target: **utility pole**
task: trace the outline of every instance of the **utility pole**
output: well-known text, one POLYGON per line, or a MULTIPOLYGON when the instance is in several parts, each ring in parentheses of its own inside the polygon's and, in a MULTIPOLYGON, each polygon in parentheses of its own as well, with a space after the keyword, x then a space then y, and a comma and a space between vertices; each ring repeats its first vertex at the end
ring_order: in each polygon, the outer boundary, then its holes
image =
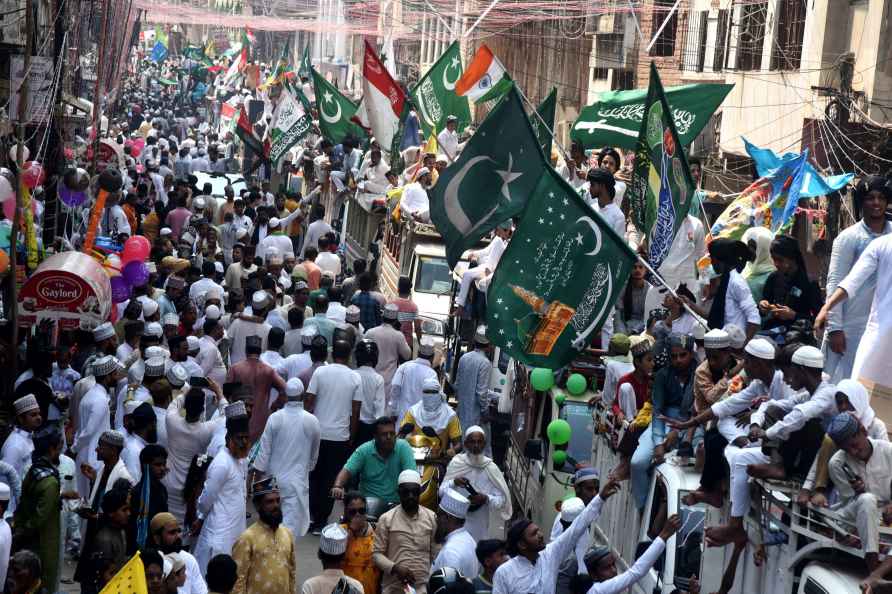
POLYGON ((17 241, 22 213, 22 196, 26 188, 23 176, 24 156, 24 141, 26 129, 26 119, 28 115, 29 87, 33 32, 34 26, 33 19, 32 0, 26 0, 25 5, 26 14, 25 31, 26 36, 23 66, 24 76, 19 89, 17 134, 18 138, 16 159, 17 177, 17 190, 15 196, 15 206, 10 237, 10 251, 9 255, 10 269, 10 318, 12 325, 12 378, 17 377, 18 353, 17 278, 17 241))
POLYGON ((101 33, 99 49, 97 57, 96 80, 94 89, 92 126, 94 138, 92 142, 93 154, 92 164, 94 175, 97 169, 98 155, 100 143, 100 137, 101 119, 100 114, 102 97, 100 93, 102 86, 103 71, 105 59, 109 9, 110 4, 112 0, 103 0, 103 10, 101 22, 101 33))

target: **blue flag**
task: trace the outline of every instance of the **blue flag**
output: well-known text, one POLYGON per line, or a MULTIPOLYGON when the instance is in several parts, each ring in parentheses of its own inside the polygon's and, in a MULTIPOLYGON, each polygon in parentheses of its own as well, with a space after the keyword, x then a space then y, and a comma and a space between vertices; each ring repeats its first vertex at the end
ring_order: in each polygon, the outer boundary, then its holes
MULTIPOLYGON (((810 163, 806 162, 803 168, 803 184, 799 196, 804 198, 827 195, 843 188, 855 177, 853 173, 824 177, 815 170, 810 163)), ((779 169, 782 165, 796 160, 801 155, 796 153, 787 153, 779 158, 772 150, 756 147, 744 138, 746 150, 755 163, 758 175, 762 177, 770 176, 773 171, 779 169)))
POLYGON ((159 62, 163 60, 167 57, 168 53, 167 47, 161 42, 157 41, 152 50, 151 54, 151 58, 155 63, 159 62))

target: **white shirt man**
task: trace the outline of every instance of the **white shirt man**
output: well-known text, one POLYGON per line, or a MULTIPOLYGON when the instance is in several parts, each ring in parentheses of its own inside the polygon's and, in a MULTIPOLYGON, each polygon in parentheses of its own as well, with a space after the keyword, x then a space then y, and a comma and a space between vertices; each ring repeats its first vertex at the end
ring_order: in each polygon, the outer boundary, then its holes
POLYGON ((451 123, 457 121, 455 118, 447 121, 447 127, 440 132, 437 137, 438 146, 446 155, 450 162, 454 161, 458 155, 459 149, 459 140, 455 125, 450 126, 451 123))
POLYGON ((360 422, 367 424, 371 424, 378 418, 385 415, 386 411, 386 400, 384 384, 384 379, 372 366, 364 365, 357 368, 355 372, 359 375, 361 382, 361 395, 360 422))
POLYGON ((411 361, 406 362, 399 366, 393 377, 388 408, 395 414, 397 419, 402 419, 410 407, 420 401, 422 397, 422 385, 426 379, 438 377, 431 366, 431 360, 433 356, 433 346, 423 343, 419 347, 419 357, 411 361))
MULTIPOLYGON (((106 356, 93 363, 94 375, 98 367, 105 373, 102 377, 96 377, 96 383, 81 399, 78 408, 78 427, 71 448, 76 455, 76 462, 79 470, 83 464, 87 464, 98 470, 99 465, 96 450, 101 435, 110 428, 109 394, 102 382, 111 370, 117 366, 117 361, 112 357, 106 356)), ((89 495, 90 489, 89 479, 80 472, 78 478, 78 493, 85 498, 89 495)))
MULTIPOLYGON (((479 572, 479 564, 475 554, 476 542, 464 524, 448 533, 442 547, 432 565, 431 573, 448 566, 458 570, 462 575, 477 576, 479 572)), ((452 489, 446 489, 441 498, 439 505, 440 514, 438 518, 438 525, 444 520, 443 514, 461 521, 465 521, 470 503, 465 496, 452 489)))
POLYGON ((334 363, 317 368, 313 374, 306 392, 313 396, 313 413, 319 421, 321 433, 321 439, 325 441, 346 442, 350 440, 350 422, 354 401, 361 406, 361 380, 358 374, 341 362, 334 363))
POLYGON ((226 379, 227 369, 224 363, 216 341, 213 337, 205 334, 199 340, 199 352, 196 358, 196 361, 202 369, 205 376, 222 386, 226 379))
POLYGON ((246 527, 246 507, 247 491, 246 487, 247 469, 247 459, 235 459, 228 447, 222 449, 213 460, 208 468, 204 488, 197 501, 198 517, 203 523, 195 548, 195 556, 201 570, 201 575, 205 575, 209 559, 218 554, 231 554, 232 546, 246 527))
POLYGON ((303 259, 305 251, 308 246, 317 247, 319 238, 331 232, 332 232, 332 227, 321 218, 319 218, 308 225, 306 235, 301 249, 300 258, 303 259))
POLYGON ((260 441, 260 448, 253 465, 256 470, 276 477, 280 489, 283 524, 291 530, 295 537, 304 536, 310 526, 309 505, 309 474, 315 466, 318 458, 320 439, 320 424, 316 417, 304 410, 302 401, 304 389, 302 382, 295 377, 286 383, 287 404, 283 408, 269 416, 260 441))
POLYGON ((761 325, 761 317, 748 285, 739 272, 731 270, 725 300, 725 311, 724 326, 732 324, 746 331, 748 324, 761 325))
MULTIPOLYGON (((429 214, 430 207, 429 198, 426 190, 421 181, 416 181, 405 185, 400 203, 401 211, 406 215, 414 215, 422 219, 429 214)), ((429 180, 430 171, 426 168, 422 168, 418 173, 417 179, 422 180, 426 175, 429 180)))
POLYGON ((339 256, 335 253, 326 250, 320 252, 315 259, 315 264, 324 272, 330 272, 336 277, 340 275, 341 271, 341 261, 339 256))
POLYGON ((378 347, 378 363, 375 368, 383 377, 385 384, 385 394, 390 395, 392 380, 397 370, 401 359, 406 360, 411 357, 412 351, 406 340, 405 335, 393 324, 398 320, 399 312, 395 304, 388 304, 383 308, 383 323, 376 327, 366 331, 365 337, 375 342, 378 347))

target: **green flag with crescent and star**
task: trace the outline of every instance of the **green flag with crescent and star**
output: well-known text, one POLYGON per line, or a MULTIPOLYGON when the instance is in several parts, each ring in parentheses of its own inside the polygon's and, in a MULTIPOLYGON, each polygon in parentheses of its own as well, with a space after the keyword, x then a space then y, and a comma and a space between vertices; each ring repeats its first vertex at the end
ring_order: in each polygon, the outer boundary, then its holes
POLYGON ((552 132, 554 125, 556 106, 557 88, 553 87, 550 93, 540 104, 537 108, 535 113, 530 115, 530 121, 534 131, 538 138, 544 154, 548 159, 551 155, 552 139, 552 132))
POLYGON ((452 43, 415 86, 409 95, 418 109, 418 113, 425 139, 433 132, 435 134, 445 128, 447 116, 453 115, 458 118, 458 129, 459 133, 472 121, 467 97, 459 97, 454 90, 456 81, 460 78, 463 72, 460 55, 459 42, 452 43))
POLYGON ((341 143, 346 136, 351 135, 357 138, 365 138, 365 132, 351 120, 358 108, 353 102, 339 92, 337 88, 329 82, 319 73, 315 69, 311 69, 318 114, 319 118, 318 122, 322 136, 336 144, 341 143))
POLYGON ((569 363, 591 344, 620 295, 636 257, 629 247, 553 168, 545 167, 527 207, 500 261, 487 291, 487 336, 510 356, 527 365, 557 369, 569 363))
POLYGON ((654 269, 658 269, 667 256, 676 234, 690 208, 696 190, 674 121, 656 67, 652 61, 650 69, 650 82, 636 150, 634 171, 626 193, 629 201, 633 221, 640 232, 648 237, 648 261, 654 269))
MULTIPOLYGON (((635 148, 645 109, 647 90, 639 89, 628 91, 614 91, 601 94, 599 101, 582 109, 571 130, 571 140, 581 142, 586 149, 606 146, 631 149, 635 148)), ((666 88, 665 93, 672 110, 675 123, 682 146, 689 146, 708 122, 710 117, 716 110, 734 85, 705 83, 678 86, 666 88)))
POLYGON ((310 56, 310 48, 308 43, 304 49, 298 71, 298 76, 302 78, 310 78, 311 76, 312 68, 310 56))
POLYGON ((489 231, 504 221, 521 213, 546 166, 537 137, 533 131, 517 90, 512 88, 487 117, 465 146, 457 160, 441 173, 436 184, 430 193, 430 216, 445 241, 448 264, 453 268, 461 258, 463 252, 471 247, 489 231))
POLYGON ((290 84, 285 83, 283 87, 270 124, 268 139, 269 143, 267 155, 274 167, 291 147, 308 133, 312 126, 312 118, 305 110, 303 105, 292 89, 290 84))

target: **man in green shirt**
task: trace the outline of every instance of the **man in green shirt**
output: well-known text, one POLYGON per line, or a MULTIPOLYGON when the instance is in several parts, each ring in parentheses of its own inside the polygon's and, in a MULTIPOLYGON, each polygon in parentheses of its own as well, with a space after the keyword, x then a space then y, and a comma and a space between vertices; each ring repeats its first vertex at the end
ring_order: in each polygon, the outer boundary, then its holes
POLYGON ((397 492, 398 476, 404 470, 416 470, 416 464, 411 446, 404 440, 396 438, 396 428, 394 420, 389 417, 379 417, 374 423, 374 439, 363 444, 355 450, 337 476, 330 495, 336 499, 343 499, 345 487, 353 477, 359 476, 359 490, 364 496, 378 498, 390 503, 399 503, 399 497, 397 492))

